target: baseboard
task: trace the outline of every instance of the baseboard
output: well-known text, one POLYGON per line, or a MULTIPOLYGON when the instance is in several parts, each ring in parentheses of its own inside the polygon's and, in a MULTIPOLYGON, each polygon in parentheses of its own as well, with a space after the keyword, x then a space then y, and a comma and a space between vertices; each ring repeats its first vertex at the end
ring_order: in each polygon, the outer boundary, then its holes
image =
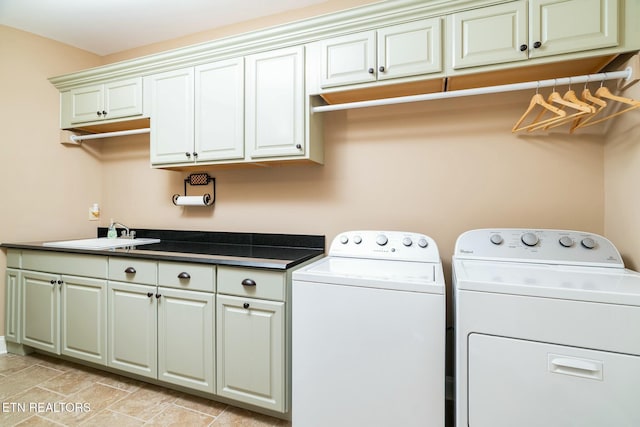
POLYGON ((0 336, 0 354, 6 354, 7 352, 7 348, 6 341, 4 336, 0 336))

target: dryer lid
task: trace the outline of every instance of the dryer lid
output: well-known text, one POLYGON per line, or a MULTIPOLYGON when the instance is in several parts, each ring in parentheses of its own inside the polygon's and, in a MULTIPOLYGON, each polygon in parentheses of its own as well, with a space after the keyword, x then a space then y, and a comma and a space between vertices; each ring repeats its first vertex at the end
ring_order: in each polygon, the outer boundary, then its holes
POLYGON ((461 290, 574 300, 640 306, 640 273, 621 268, 571 266, 567 265, 537 264, 517 262, 503 262, 457 259, 453 262, 455 289, 461 290))

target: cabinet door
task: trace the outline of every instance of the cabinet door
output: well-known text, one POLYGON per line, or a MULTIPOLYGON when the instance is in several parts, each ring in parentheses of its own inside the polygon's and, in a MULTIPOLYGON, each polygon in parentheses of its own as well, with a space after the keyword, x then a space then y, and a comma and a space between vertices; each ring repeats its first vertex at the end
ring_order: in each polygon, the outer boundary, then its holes
POLYGON ((102 119, 102 112, 104 109, 104 86, 101 84, 72 89, 70 92, 71 96, 71 123, 78 123, 94 121, 102 119))
POLYGON ((61 279, 58 275, 28 271, 22 271, 22 344, 60 355, 59 322, 59 305, 60 295, 61 279))
POLYGON ((239 58, 195 67, 195 150, 198 161, 240 159, 244 157, 244 63, 243 58, 239 58))
POLYGON ((157 292, 162 296, 158 300, 158 379, 171 383, 211 393, 215 393, 214 382, 214 294, 210 293, 170 289, 160 287, 157 292))
POLYGON ((107 289, 106 280, 62 275, 63 285, 61 291, 60 315, 61 331, 61 353, 69 356, 103 365, 106 365, 107 351, 107 289))
POLYGON ((285 332, 284 303, 221 295, 217 295, 217 315, 216 330, 217 352, 217 393, 222 396, 281 412, 286 411, 285 344, 284 334, 285 332))
POLYGON ((380 80, 438 72, 442 71, 442 55, 441 18, 435 18, 383 28, 377 31, 377 43, 378 47, 377 62, 377 78, 380 80))
POLYGON ((289 156, 299 156, 304 155, 304 52, 304 47, 294 47, 250 56, 246 58, 247 73, 246 78, 246 144, 251 158, 289 156))
POLYGON ((528 59, 528 52, 527 14, 526 1, 513 2, 456 13, 451 16, 453 36, 453 69, 524 60, 528 59), (524 46, 523 51, 520 46, 524 46))
POLYGON ((321 42, 321 87, 327 87, 370 82, 376 81, 376 36, 375 31, 368 31, 329 39, 321 42))
POLYGON ((156 287, 116 282, 108 282, 108 366, 144 376, 156 378, 157 374, 157 321, 156 287))
POLYGON ((189 68, 155 75, 145 78, 145 90, 150 90, 150 112, 151 122, 150 145, 151 164, 180 163, 193 162, 194 142, 194 68, 189 68))
POLYGON ((6 273, 5 312, 5 338, 8 342, 21 343, 20 312, 20 305, 21 301, 20 294, 20 281, 21 275, 20 270, 7 268, 6 273))
POLYGON ((530 43, 540 42, 540 47, 530 49, 529 56, 533 58, 614 46, 618 45, 618 0, 530 0, 530 43))
POLYGON ((108 113, 102 119, 110 119, 140 115, 142 115, 143 110, 142 103, 142 77, 115 82, 108 83, 104 85, 104 110, 108 113))

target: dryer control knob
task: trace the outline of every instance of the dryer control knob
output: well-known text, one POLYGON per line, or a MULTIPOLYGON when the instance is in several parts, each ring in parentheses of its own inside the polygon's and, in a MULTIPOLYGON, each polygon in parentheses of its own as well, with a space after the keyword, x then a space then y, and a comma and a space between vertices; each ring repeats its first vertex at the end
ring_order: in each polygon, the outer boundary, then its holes
POLYGON ((354 243, 360 245, 358 244, 362 243, 362 239, 361 236, 357 235, 355 237, 354 235, 353 241, 354 243))
POLYGON ((428 241, 424 238, 420 238, 418 242, 418 246, 422 248, 426 248, 428 245, 428 241))
POLYGON ((490 238, 491 243, 498 245, 502 244, 504 240, 500 234, 492 234, 490 238))
POLYGON ((560 245, 567 248, 573 246, 574 242, 569 236, 564 236, 559 239, 559 241, 560 245))
POLYGON ((413 243, 411 238, 409 237, 404 237, 402 241, 403 245, 407 247, 410 247, 413 243))
POLYGON ((347 236, 345 235, 344 235, 340 237, 340 242, 343 244, 347 244, 349 240, 347 236))
POLYGON ((521 238, 522 243, 526 245, 527 246, 532 247, 536 245, 539 241, 538 237, 533 233, 529 232, 522 235, 521 238))
POLYGON ((379 246, 383 246, 387 244, 388 242, 388 238, 383 234, 381 234, 376 237, 376 242, 379 246))
POLYGON ((582 246, 586 248, 587 249, 594 249, 596 246, 596 242, 594 239, 587 237, 588 238, 584 238, 581 242, 582 246))

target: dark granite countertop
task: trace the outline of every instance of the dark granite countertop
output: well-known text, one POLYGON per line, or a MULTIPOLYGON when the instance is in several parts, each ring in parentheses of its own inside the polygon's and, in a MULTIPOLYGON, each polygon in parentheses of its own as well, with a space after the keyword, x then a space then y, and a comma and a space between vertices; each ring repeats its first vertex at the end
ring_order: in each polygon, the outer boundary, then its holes
MULTIPOLYGON (((43 242, 11 243, 1 243, 0 247, 19 249, 40 250, 70 253, 78 253, 182 262, 189 262, 285 270, 324 254, 325 237, 316 235, 303 235, 193 231, 146 229, 135 229, 137 238, 158 238, 161 242, 133 247, 110 249, 79 249, 43 246, 43 242)), ((97 237, 106 237, 107 228, 100 226, 97 230, 97 237)))

